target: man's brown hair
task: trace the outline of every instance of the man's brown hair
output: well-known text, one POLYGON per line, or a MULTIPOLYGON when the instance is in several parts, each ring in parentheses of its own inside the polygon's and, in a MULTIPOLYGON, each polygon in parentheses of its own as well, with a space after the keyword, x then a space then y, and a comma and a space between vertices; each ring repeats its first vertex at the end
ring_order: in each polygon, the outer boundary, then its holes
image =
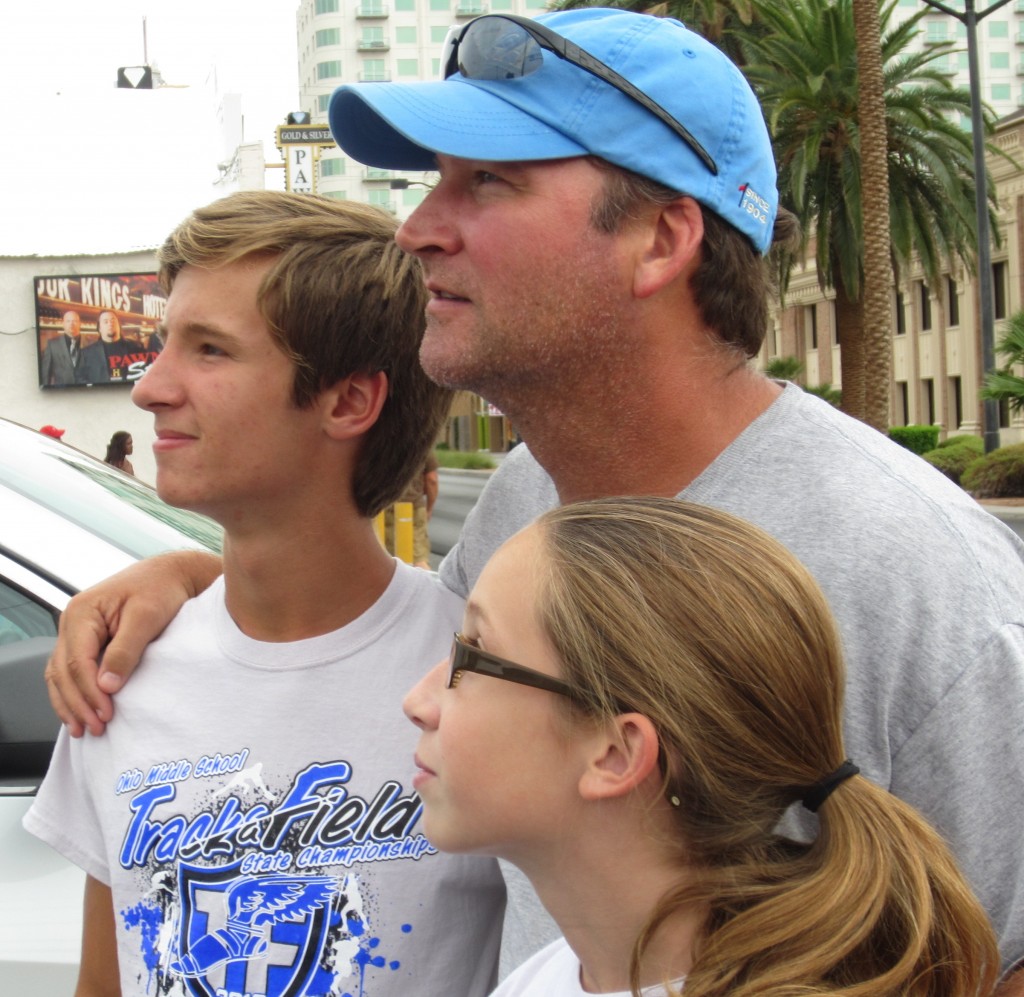
MULTIPOLYGON (((762 345, 769 323, 769 297, 774 288, 769 261, 758 252, 746 236, 711 210, 701 205, 704 228, 701 263, 691 277, 691 286, 703 323, 714 332, 721 343, 738 350, 748 359, 756 356, 762 345)), ((657 182, 606 162, 596 157, 589 160, 605 174, 603 191, 592 211, 591 222, 599 230, 612 235, 648 204, 667 204, 684 195, 657 182)), ((789 244, 795 236, 796 218, 790 213, 780 208, 773 235, 773 242, 789 244)))
POLYGON ((420 470, 448 410, 452 393, 429 380, 419 365, 418 352, 425 325, 426 292, 417 260, 402 253, 394 243, 396 221, 382 210, 358 203, 276 191, 250 191, 233 194, 195 211, 169 236, 158 253, 160 284, 168 294, 183 266, 214 268, 255 256, 272 261, 257 293, 257 305, 278 345, 294 364, 293 401, 298 408, 308 407, 320 392, 354 373, 386 372, 389 393, 377 421, 364 438, 352 482, 354 500, 362 515, 372 516, 398 499, 408 481, 420 470))

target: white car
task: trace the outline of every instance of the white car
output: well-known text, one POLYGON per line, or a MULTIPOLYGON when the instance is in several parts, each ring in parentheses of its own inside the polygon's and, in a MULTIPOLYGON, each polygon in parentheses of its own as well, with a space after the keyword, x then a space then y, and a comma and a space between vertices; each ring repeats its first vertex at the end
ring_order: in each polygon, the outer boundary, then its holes
POLYGON ((60 724, 49 705, 42 673, 56 637, 59 615, 71 595, 139 559, 166 550, 189 548, 220 550, 221 528, 204 517, 163 504, 152 488, 74 448, 22 426, 0 419, 0 997, 58 997, 74 993, 80 952, 84 873, 22 828, 21 820, 45 772, 60 724))

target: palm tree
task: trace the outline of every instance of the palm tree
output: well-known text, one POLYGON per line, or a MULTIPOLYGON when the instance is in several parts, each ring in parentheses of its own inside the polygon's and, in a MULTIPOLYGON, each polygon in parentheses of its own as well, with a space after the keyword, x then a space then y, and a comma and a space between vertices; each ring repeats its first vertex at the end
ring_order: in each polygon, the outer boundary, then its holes
POLYGON ((862 224, 864 235, 863 337, 857 345, 861 353, 860 360, 849 365, 865 375, 850 385, 844 384, 847 410, 882 432, 889 424, 889 385, 892 359, 889 302, 892 268, 889 246, 889 196, 884 81, 881 47, 879 7, 877 0, 852 0, 858 70, 858 117, 861 139, 862 224))
MULTIPOLYGON (((782 203, 799 216, 805 237, 794 258, 804 259, 813 239, 820 286, 834 288, 841 354, 844 409, 863 416, 866 394, 857 385, 866 385, 871 364, 885 364, 872 405, 871 422, 878 424, 877 398, 882 395, 887 419, 889 365, 878 357, 883 337, 886 357, 891 346, 883 328, 890 310, 888 292, 883 304, 871 304, 871 315, 882 320, 871 328, 871 354, 865 353, 865 198, 872 193, 862 173, 863 135, 859 111, 857 40, 852 0, 756 0, 756 17, 768 30, 744 39, 749 58, 745 70, 763 102, 775 145, 782 203)), ((923 11, 902 24, 889 24, 898 0, 887 0, 879 15, 884 110, 887 133, 888 231, 872 223, 871 239, 885 239, 897 270, 917 255, 932 286, 940 281, 944 262, 956 256, 971 266, 977 249, 971 136, 959 128, 960 117, 971 113, 969 92, 953 86, 932 60, 950 51, 950 42, 918 52, 908 51, 923 11)), ((781 261, 783 289, 793 257, 781 261)))
POLYGON ((549 5, 550 10, 564 10, 595 6, 616 8, 677 19, 717 45, 738 63, 742 64, 741 38, 750 30, 755 14, 756 0, 554 0, 549 5))
POLYGON ((1024 311, 1018 311, 1009 319, 1005 332, 996 346, 996 352, 1006 360, 1005 366, 986 375, 981 397, 1001 401, 1006 401, 1015 412, 1024 411, 1024 378, 1014 373, 1012 367, 1024 364, 1024 311))

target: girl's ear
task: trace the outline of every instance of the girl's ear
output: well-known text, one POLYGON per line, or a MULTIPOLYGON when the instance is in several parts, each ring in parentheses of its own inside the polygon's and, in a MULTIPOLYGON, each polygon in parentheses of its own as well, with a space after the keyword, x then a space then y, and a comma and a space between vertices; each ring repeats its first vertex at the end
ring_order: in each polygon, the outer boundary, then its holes
POLYGON ((388 377, 382 370, 372 373, 355 373, 337 382, 322 393, 321 400, 325 427, 329 435, 337 439, 352 439, 364 436, 376 422, 388 394, 388 377))
POLYGON ((614 717, 600 730, 593 735, 594 747, 579 782, 579 791, 582 799, 593 800, 612 798, 627 795, 646 781, 658 770, 659 740, 654 725, 647 717, 637 713, 626 713, 614 717))

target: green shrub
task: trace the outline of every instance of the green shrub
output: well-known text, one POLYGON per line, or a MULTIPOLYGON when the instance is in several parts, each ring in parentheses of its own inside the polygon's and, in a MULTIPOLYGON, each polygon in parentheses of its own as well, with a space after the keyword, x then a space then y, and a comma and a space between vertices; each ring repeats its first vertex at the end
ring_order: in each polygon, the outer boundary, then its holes
POLYGON ((939 427, 934 425, 910 425, 904 426, 890 427, 888 434, 889 438, 914 453, 922 455, 936 448, 938 441, 939 427))
POLYGON ((978 498, 1024 497, 1024 443, 999 448, 974 460, 965 470, 961 479, 962 486, 978 498))
POLYGON ((481 470, 494 469, 496 465, 492 458, 485 453, 434 449, 440 467, 462 469, 474 469, 481 470))
POLYGON ((941 445, 937 448, 922 455, 924 460, 930 463, 955 483, 959 485, 965 470, 972 462, 976 461, 983 451, 982 441, 976 437, 967 437, 978 444, 965 442, 952 445, 941 445))
POLYGON ((984 452, 984 444, 981 437, 971 434, 959 434, 948 437, 945 441, 938 442, 937 447, 940 449, 964 444, 974 449, 979 456, 984 452))
POLYGON ((833 387, 830 383, 823 383, 823 384, 812 386, 807 386, 803 389, 808 393, 815 395, 830 403, 834 407, 839 408, 841 404, 841 390, 833 387))

